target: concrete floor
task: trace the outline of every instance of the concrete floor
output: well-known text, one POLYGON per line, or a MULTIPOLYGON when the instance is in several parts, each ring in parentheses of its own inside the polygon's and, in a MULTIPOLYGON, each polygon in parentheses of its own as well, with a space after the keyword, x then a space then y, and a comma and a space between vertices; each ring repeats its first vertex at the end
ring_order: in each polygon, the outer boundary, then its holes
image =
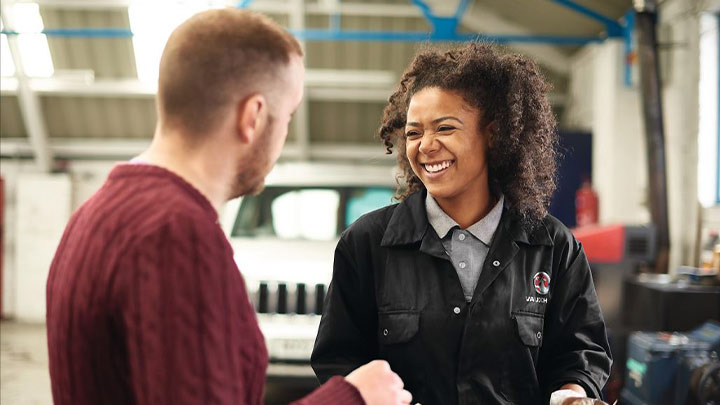
POLYGON ((0 403, 4 405, 19 405, 52 404, 52 399, 48 366, 48 359, 45 324, 27 324, 3 321, 0 325, 0 403))
MULTIPOLYGON (((1 321, 0 329, 0 405, 39 405, 52 404, 52 399, 48 367, 48 359, 46 335, 46 329, 44 324, 30 324, 5 321, 1 321)), ((311 390, 313 385, 270 382, 266 388, 266 405, 285 404, 306 394, 311 390)))

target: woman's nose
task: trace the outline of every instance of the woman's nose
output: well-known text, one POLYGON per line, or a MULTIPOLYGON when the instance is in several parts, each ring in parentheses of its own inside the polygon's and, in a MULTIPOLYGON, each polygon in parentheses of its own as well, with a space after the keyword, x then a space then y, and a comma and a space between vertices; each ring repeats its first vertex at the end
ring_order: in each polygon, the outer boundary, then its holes
POLYGON ((437 142, 436 137, 432 134, 424 134, 420 141, 419 150, 422 154, 428 155, 436 152, 439 148, 439 142, 437 142))

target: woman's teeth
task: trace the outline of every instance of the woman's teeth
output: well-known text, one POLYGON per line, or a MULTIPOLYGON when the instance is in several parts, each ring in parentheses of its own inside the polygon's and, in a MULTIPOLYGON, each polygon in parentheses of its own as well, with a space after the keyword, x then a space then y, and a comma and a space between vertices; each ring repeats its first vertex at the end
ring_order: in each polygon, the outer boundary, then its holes
POLYGON ((430 172, 431 173, 436 173, 448 168, 449 167, 453 164, 453 160, 447 160, 449 161, 445 161, 435 164, 425 164, 423 165, 426 171, 430 172))

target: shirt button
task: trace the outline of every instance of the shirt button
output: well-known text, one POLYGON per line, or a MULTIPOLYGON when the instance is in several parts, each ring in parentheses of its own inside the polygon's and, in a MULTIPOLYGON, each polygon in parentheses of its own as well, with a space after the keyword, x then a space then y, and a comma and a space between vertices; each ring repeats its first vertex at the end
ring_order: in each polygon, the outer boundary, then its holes
POLYGON ((500 262, 496 260, 492 262, 493 266, 497 267, 500 266, 500 262))
POLYGON ((387 336, 389 333, 388 329, 384 329, 383 332, 383 336, 387 336))
POLYGON ((461 311, 462 310, 458 307, 454 307, 453 311, 455 314, 459 314, 461 311))
POLYGON ((466 267, 466 263, 464 261, 460 261, 462 262, 459 262, 459 266, 462 270, 463 269, 466 267))
POLYGON ((461 241, 465 240, 466 237, 465 234, 461 234, 463 233, 459 234, 458 239, 461 241))
POLYGON ((537 338, 540 339, 542 338, 542 333, 538 331, 536 335, 537 338))

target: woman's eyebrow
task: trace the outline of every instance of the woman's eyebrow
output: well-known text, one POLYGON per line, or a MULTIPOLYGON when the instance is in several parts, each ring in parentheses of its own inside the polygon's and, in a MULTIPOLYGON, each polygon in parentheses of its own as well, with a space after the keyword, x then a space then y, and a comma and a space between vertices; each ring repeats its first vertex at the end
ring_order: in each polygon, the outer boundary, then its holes
MULTIPOLYGON (((463 121, 458 118, 451 116, 444 116, 435 119, 430 123, 435 124, 436 124, 442 121, 447 120, 454 120, 460 123, 460 124, 464 124, 463 121)), ((416 122, 408 122, 407 121, 406 126, 420 127, 422 126, 420 123, 416 122)))
POLYGON ((436 124, 442 121, 447 120, 453 120, 457 121, 461 124, 465 124, 460 119, 452 116, 443 116, 432 121, 433 124, 436 124))

